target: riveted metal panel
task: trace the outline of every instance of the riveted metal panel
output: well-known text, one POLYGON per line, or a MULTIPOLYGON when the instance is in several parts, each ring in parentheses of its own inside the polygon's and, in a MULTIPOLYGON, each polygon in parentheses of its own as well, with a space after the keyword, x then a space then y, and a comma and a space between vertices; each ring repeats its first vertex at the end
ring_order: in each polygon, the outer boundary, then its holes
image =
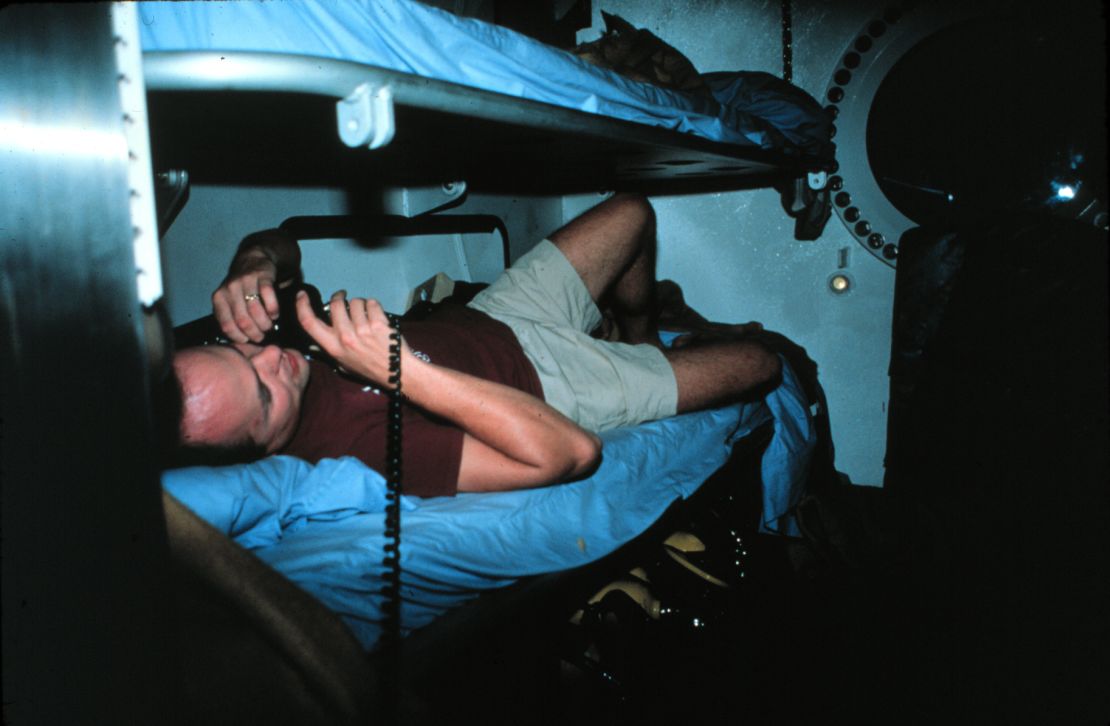
POLYGON ((141 309, 137 297, 128 149, 110 4, 38 5, 9 6, 0 16, 0 283, 3 540, 3 674, 5 719, 13 723, 163 723, 171 678, 166 674, 169 646, 160 587, 167 559, 158 480, 151 449, 147 367, 141 347, 141 309))

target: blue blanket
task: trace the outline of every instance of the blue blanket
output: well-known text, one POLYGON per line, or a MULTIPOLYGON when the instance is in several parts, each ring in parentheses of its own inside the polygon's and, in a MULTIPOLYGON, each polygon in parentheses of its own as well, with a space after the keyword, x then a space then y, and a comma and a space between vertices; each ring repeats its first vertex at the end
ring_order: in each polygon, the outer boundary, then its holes
POLYGON ((347 60, 617 118, 696 134, 717 141, 776 150, 795 145, 810 154, 831 156, 829 120, 819 104, 805 92, 770 75, 754 73, 711 74, 712 95, 690 95, 631 80, 505 28, 451 14, 410 0, 267 0, 237 0, 233 2, 140 2, 140 36, 144 51, 264 51, 347 60))
MULTIPOLYGON (((785 367, 783 384, 762 402, 689 414, 605 433, 602 464, 592 476, 581 481, 537 489, 425 499, 402 497, 402 630, 409 633, 486 590, 506 586, 523 577, 577 567, 603 557, 643 532, 675 501, 688 496, 728 459, 732 443, 772 417, 775 432, 762 461, 765 528, 787 534, 796 533, 789 510, 802 494, 803 480, 815 438, 809 412, 794 373, 785 367)), ((279 456, 239 467, 174 469, 163 474, 163 487, 181 502, 338 613, 365 647, 372 648, 380 635, 385 484, 381 476, 353 458, 325 460, 313 466, 294 458, 279 456)))

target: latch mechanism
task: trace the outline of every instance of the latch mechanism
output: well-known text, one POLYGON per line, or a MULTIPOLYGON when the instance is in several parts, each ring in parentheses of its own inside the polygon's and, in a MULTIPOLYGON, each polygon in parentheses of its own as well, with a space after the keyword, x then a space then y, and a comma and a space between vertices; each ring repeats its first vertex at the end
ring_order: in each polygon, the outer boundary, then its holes
POLYGON ((362 83, 350 95, 337 103, 337 119, 340 139, 349 147, 367 146, 370 150, 380 148, 391 142, 395 132, 395 121, 392 90, 389 85, 374 86, 368 83, 362 83))

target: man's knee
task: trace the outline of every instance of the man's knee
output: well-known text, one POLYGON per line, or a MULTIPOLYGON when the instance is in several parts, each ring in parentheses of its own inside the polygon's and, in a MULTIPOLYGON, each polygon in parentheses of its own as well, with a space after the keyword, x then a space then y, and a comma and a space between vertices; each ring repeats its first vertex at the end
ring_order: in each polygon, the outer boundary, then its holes
POLYGON ((778 385, 782 376, 782 361, 779 355, 762 343, 752 342, 753 354, 753 364, 754 377, 757 381, 756 386, 761 389, 768 390, 778 385))
POLYGON ((775 388, 781 380, 782 364, 780 357, 772 350, 761 342, 753 340, 735 341, 732 351, 733 366, 731 370, 734 378, 731 384, 735 391, 743 394, 744 398, 757 398, 775 388))
POLYGON ((644 229, 655 227, 655 213, 652 206, 645 196, 637 193, 617 193, 606 202, 611 214, 621 216, 630 223, 644 229))
POLYGON ((782 364, 777 354, 765 345, 755 340, 718 341, 676 349, 668 349, 665 354, 675 374, 679 398, 679 412, 689 411, 739 400, 755 400, 774 389, 781 380, 782 364))

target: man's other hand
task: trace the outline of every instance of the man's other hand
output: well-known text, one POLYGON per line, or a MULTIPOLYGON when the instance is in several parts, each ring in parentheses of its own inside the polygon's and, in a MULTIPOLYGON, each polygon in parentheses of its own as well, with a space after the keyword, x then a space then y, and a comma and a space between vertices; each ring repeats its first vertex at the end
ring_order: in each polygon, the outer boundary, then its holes
MULTIPOLYGON (((297 293, 296 306, 298 320, 305 331, 333 358, 346 370, 386 389, 393 388, 389 383, 389 355, 391 328, 387 317, 379 302, 372 299, 354 298, 347 301, 345 290, 333 294, 330 299, 331 326, 318 318, 312 310, 307 294, 302 291, 297 293)), ((402 340, 402 356, 407 360, 412 357, 407 345, 402 340)))
POLYGON ((249 253, 238 256, 232 270, 212 296, 213 313, 223 332, 231 341, 239 343, 251 342, 259 343, 272 327, 279 314, 279 307, 275 287, 277 272, 274 262, 263 253, 249 253))

